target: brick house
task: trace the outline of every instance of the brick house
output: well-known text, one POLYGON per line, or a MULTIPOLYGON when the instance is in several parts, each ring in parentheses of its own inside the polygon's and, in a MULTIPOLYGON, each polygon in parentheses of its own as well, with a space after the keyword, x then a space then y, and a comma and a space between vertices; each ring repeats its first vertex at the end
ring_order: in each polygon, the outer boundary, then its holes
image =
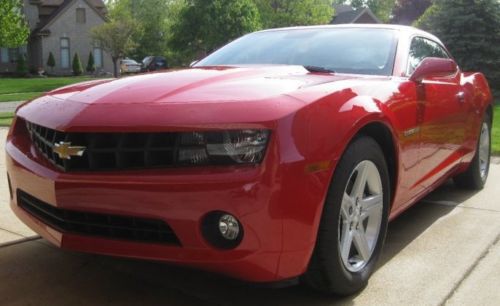
POLYGON ((105 72, 113 72, 113 64, 110 56, 104 52, 90 37, 90 31, 93 27, 104 23, 107 10, 102 0, 23 0, 23 10, 29 25, 31 32, 27 45, 19 48, 0 48, 0 73, 15 71, 18 54, 23 53, 27 55, 29 69, 37 69, 41 67, 46 71, 56 74, 63 75, 72 74, 72 61, 74 54, 78 53, 84 69, 91 51, 94 56, 96 69, 105 72), (46 65, 50 51, 54 55, 56 64, 53 71, 46 65))

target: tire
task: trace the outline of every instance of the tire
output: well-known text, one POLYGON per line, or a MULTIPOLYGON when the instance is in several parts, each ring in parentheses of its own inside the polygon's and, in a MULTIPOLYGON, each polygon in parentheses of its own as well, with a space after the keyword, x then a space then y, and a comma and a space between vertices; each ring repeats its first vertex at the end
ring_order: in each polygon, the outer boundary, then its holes
POLYGON ((483 189, 487 179, 489 171, 491 151, 491 121, 489 115, 485 114, 479 133, 475 155, 466 171, 454 177, 454 181, 457 187, 466 189, 477 190, 483 189))
POLYGON ((390 202, 390 187, 388 170, 384 155, 379 145, 370 137, 362 136, 353 140, 346 150, 339 162, 332 179, 324 206, 319 228, 316 245, 307 270, 303 277, 303 281, 312 289, 325 293, 344 296, 353 294, 364 288, 375 268, 385 240, 390 202), (360 252, 357 245, 362 245, 359 233, 364 233, 366 242, 364 252, 360 252), (358 207, 366 207, 372 205, 371 213, 363 222, 363 215, 367 212, 358 207), (361 183, 364 172, 366 178, 364 188, 356 188, 359 178, 361 183), (378 222, 378 234, 369 236, 366 231, 367 226, 372 234, 377 227, 378 222), (372 199, 373 204, 368 204, 367 199, 372 199), (360 193, 356 190, 365 190, 360 193))

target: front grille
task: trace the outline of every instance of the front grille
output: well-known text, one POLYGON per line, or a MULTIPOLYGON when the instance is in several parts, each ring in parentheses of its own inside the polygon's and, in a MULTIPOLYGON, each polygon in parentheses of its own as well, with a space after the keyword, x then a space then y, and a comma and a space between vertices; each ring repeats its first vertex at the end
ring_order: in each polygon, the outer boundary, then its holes
POLYGON ((46 224, 62 232, 101 237, 105 238, 125 240, 140 242, 156 243, 176 245, 180 245, 178 238, 170 227, 164 222, 160 220, 140 218, 135 217, 93 213, 56 208, 18 189, 17 192, 17 204, 26 211, 46 224))
POLYGON ((87 171, 95 171, 141 169, 169 167, 179 165, 177 154, 180 133, 173 132, 167 133, 81 133, 77 132, 69 133, 62 132, 31 123, 26 121, 26 126, 32 141, 36 148, 49 160, 60 169, 64 171, 82 170, 87 171), (69 159, 63 159, 54 151, 55 143, 68 143, 72 146, 81 146, 85 148, 82 156, 74 156, 69 159))

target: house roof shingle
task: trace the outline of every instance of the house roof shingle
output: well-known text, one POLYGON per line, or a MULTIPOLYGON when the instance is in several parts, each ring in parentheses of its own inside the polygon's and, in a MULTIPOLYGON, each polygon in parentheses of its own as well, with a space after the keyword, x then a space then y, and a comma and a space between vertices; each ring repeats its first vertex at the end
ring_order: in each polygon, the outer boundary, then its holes
POLYGON ((369 8, 357 9, 352 8, 350 5, 334 5, 335 11, 335 15, 330 24, 340 24, 353 23, 365 14, 369 16, 369 18, 373 19, 373 23, 382 23, 372 12, 369 8))
MULTIPOLYGON (((60 6, 64 2, 67 0, 41 0, 41 5, 44 6, 60 6)), ((104 8, 105 6, 104 2, 101 0, 89 0, 88 2, 97 8, 104 8)))
MULTIPOLYGON (((44 22, 41 22, 34 31, 33 34, 40 34, 45 35, 51 32, 44 28, 51 23, 64 9, 75 0, 42 0, 40 6, 57 6, 57 8, 51 12, 51 14, 45 18, 44 22)), ((105 15, 107 11, 104 2, 101 0, 83 0, 91 7, 105 20, 105 15)))

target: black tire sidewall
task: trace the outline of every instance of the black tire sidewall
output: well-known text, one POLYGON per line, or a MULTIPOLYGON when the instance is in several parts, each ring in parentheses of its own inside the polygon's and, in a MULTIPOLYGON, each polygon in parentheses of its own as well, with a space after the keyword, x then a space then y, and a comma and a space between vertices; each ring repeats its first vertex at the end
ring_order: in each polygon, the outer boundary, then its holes
POLYGON ((477 133, 478 137, 476 143, 476 150, 475 154, 468 167, 466 171, 455 176, 454 180, 457 186, 461 188, 476 190, 481 190, 484 186, 487 180, 489 173, 489 168, 491 156, 491 130, 492 126, 490 116, 488 113, 485 113, 481 122, 479 129, 477 133), (479 153, 480 149, 480 140, 482 129, 484 123, 486 123, 488 127, 489 135, 489 141, 490 149, 488 157, 488 166, 485 178, 483 179, 481 176, 480 163, 479 153))
POLYGON ((475 159, 476 167, 475 165, 476 171, 477 179, 480 183, 481 187, 485 187, 484 186, 487 180, 489 173, 490 164, 491 156, 491 122, 488 114, 486 113, 484 116, 480 129, 477 143, 475 159), (480 158, 479 157, 481 137, 482 130, 485 123, 487 124, 488 132, 489 140, 488 138, 489 144, 489 151, 487 165, 486 174, 484 178, 484 181, 481 175, 480 158))
POLYGON ((333 176, 324 206, 323 213, 315 249, 312 260, 320 260, 324 280, 323 288, 319 290, 345 295, 351 294, 363 288, 374 271, 383 246, 387 229, 390 200, 390 184, 386 160, 380 147, 372 138, 362 136, 353 140, 346 150, 339 162, 333 176), (355 167, 361 162, 367 160, 373 162, 379 171, 382 183, 384 203, 381 225, 375 248, 369 261, 360 272, 352 272, 346 269, 340 255, 338 243, 339 231, 339 217, 343 194, 351 174, 355 167))

